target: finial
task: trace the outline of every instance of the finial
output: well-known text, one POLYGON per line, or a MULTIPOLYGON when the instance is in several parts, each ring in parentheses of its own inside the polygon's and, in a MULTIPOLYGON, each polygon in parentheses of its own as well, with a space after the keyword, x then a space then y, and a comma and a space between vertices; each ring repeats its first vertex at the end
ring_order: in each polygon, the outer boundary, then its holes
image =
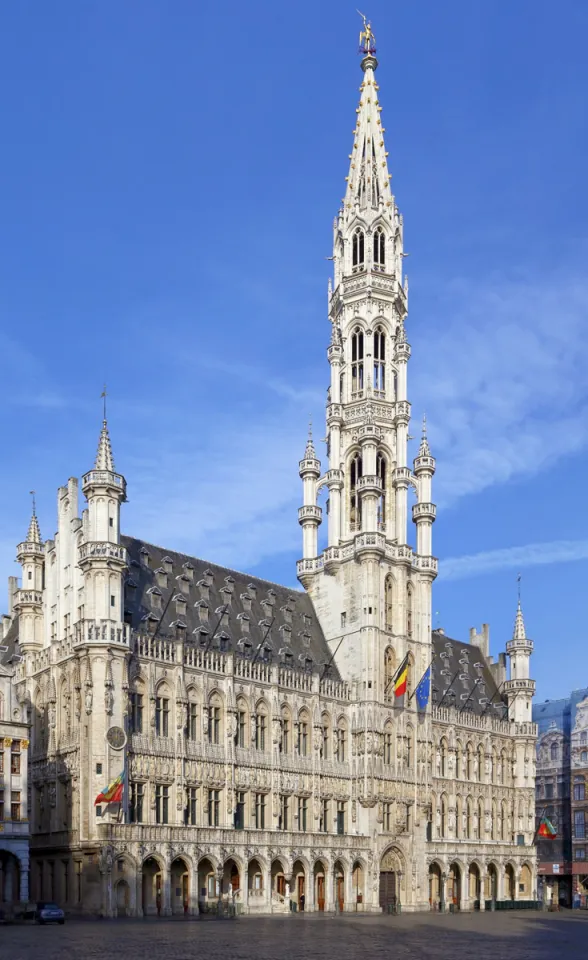
POLYGON ((308 437, 304 455, 304 459, 316 459, 316 452, 314 446, 312 432, 312 415, 309 419, 308 433, 308 437))
POLYGON ((359 52, 366 56, 372 56, 376 53, 375 40, 375 36, 372 30, 371 23, 361 11, 356 10, 363 21, 363 29, 360 33, 359 38, 359 52))
POLYGON ((518 597, 517 606, 517 610, 514 627, 513 636, 513 640, 526 640, 526 633, 521 604, 521 574, 518 572, 517 579, 517 593, 518 597))
POLYGON ((42 543, 42 540, 36 512, 36 506, 35 491, 29 491, 32 498, 32 513, 26 540, 30 543, 42 543))
POLYGON ((104 384, 103 392, 101 393, 101 397, 103 400, 103 420, 105 424, 107 419, 106 405, 107 391, 106 384, 104 384))
POLYGON ((427 427, 426 414, 423 414, 422 429, 422 435, 419 450, 419 456, 431 456, 428 440, 427 433, 427 427))

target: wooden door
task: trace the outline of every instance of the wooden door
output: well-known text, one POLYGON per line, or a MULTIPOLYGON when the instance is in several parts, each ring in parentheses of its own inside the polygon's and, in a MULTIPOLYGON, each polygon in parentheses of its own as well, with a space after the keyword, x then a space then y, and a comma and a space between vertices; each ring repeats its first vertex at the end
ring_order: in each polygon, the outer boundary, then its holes
POLYGON ((380 872, 379 904, 386 913, 389 906, 395 905, 396 901, 396 874, 393 872, 380 872))
POLYGON ((325 908, 325 880, 324 876, 320 875, 317 878, 317 900, 318 910, 322 912, 325 908))
POLYGON ((338 906, 339 911, 343 913, 344 907, 344 876, 336 876, 336 898, 338 906))
POLYGON ((305 899, 305 880, 304 875, 300 874, 297 878, 297 893, 298 907, 299 911, 304 911, 305 899))

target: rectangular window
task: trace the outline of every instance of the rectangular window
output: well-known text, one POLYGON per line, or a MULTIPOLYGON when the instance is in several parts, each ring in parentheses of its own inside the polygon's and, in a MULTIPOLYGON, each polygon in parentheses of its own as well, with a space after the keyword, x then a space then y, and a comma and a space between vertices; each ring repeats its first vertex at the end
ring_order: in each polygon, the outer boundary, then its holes
POLYGON ((257 714, 255 720, 255 748, 260 751, 265 751, 267 717, 263 714, 257 714))
POLYGON ((246 715, 245 711, 238 711, 237 720, 238 718, 237 731, 237 746, 244 748, 246 744, 246 715))
POLYGON ((298 830, 302 832, 307 832, 307 825, 308 803, 307 798, 298 798, 298 830))
POLYGON ((574 800, 581 801, 585 800, 585 783, 575 783, 573 788, 574 792, 574 800))
POLYGON ((220 707, 216 706, 211 706, 209 709, 209 722, 208 726, 209 742, 212 744, 219 744, 220 740, 220 707))
POLYGON ((195 703, 189 703, 187 706, 187 738, 191 741, 196 741, 198 738, 198 705, 195 703))
POLYGON ((301 757, 307 757, 308 741, 308 723, 305 721, 300 721, 299 725, 298 740, 298 752, 301 757))
POLYGON ((139 734, 143 732, 143 694, 133 692, 131 695, 131 732, 139 734))
POLYGON ((337 801, 337 832, 340 836, 345 833, 346 823, 346 801, 337 801))
POLYGON ((322 728, 321 756, 322 759, 327 760, 329 759, 329 728, 327 723, 322 728))
POLYGON ((321 812, 319 826, 319 831, 325 833, 329 832, 329 828, 330 824, 329 822, 330 802, 328 799, 323 799, 321 807, 321 812))
POLYGON ((11 821, 20 821, 21 817, 21 795, 20 791, 11 791, 11 821))
POLYGON ((578 860, 585 860, 586 858, 586 851, 585 847, 577 847, 575 850, 575 859, 578 860))
POLYGON ((265 829, 266 819, 266 795, 257 793, 255 796, 255 810, 254 812, 255 828, 260 829, 265 829))
POLYGON ((160 697, 156 698, 155 718, 156 734, 157 736, 166 737, 169 735, 169 699, 160 697))
POLYGON ((290 830, 290 797, 286 795, 280 795, 280 804, 279 827, 280 830, 290 830))
POLYGON ((546 783, 545 786, 545 798, 548 799, 552 799, 554 795, 554 790, 553 783, 546 783))
POLYGON ((345 728, 337 728, 336 732, 335 749, 335 759, 339 762, 345 762, 346 748, 345 728))
POLYGON ((169 786, 167 785, 157 784, 155 789, 156 791, 156 823, 161 824, 168 824, 169 820, 169 786))
POLYGON ((385 802, 383 805, 383 828, 384 832, 391 832, 393 824, 393 804, 390 802, 385 802))
POLYGON ((220 820, 220 791, 215 789, 210 789, 208 792, 208 826, 219 826, 220 820))
POLYGON ((281 736, 280 749, 282 753, 287 754, 290 750, 290 720, 286 717, 282 718, 281 731, 281 736))
POLYGON ((111 607, 114 607, 115 605, 115 596, 113 595, 111 595, 110 599, 110 603, 111 607))
POLYGON ((140 823, 143 822, 143 810, 144 788, 144 784, 139 782, 131 782, 130 787, 129 818, 130 822, 140 823))
POLYGON ((246 794, 242 791, 238 791, 236 794, 236 803, 234 817, 234 828, 238 830, 243 830, 245 826, 245 816, 246 794))
POLYGON ((187 792, 187 808, 186 812, 187 822, 190 825, 197 825, 197 787, 188 787, 187 792))
POLYGON ((582 809, 581 811, 574 811, 574 834, 575 838, 580 839, 585 839, 585 813, 582 809))
POLYGON ((11 774, 15 775, 19 775, 21 771, 21 744, 20 740, 13 740, 11 747, 11 774))

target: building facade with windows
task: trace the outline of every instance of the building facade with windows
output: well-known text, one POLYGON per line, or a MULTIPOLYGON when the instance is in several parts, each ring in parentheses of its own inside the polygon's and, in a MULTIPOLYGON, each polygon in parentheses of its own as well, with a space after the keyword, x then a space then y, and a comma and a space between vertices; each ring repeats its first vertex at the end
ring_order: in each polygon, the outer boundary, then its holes
MULTIPOLYGON (((29 733, 25 711, 16 698, 13 683, 13 668, 0 663, 0 917, 4 916, 14 903, 28 901, 29 853, 29 829, 27 799, 27 788, 29 733)), ((2 649, 2 640, 0 635, 0 652, 2 649)))
POLYGON ((293 590, 121 534, 121 507, 126 497, 126 478, 116 473, 106 421, 102 428, 95 464, 81 479, 86 505, 80 512, 78 480, 72 479, 58 491, 58 529, 54 539, 43 542, 35 519, 17 553, 22 566, 22 585, 12 587, 6 660, 18 653, 13 689, 31 721, 32 841, 31 887, 36 897, 56 897, 72 907, 105 914, 194 912, 228 900, 249 911, 319 910, 441 909, 485 907, 487 900, 535 896, 534 779, 536 729, 530 714, 534 684, 528 671, 532 649, 518 608, 513 638, 495 662, 490 656, 487 628, 463 644, 431 628, 431 593, 438 566, 432 551, 434 461, 424 427, 417 456, 409 463, 407 368, 411 352, 405 329, 408 289, 403 273, 403 221, 391 193, 373 46, 367 37, 346 196, 334 226, 334 278, 329 287, 330 383, 327 405, 327 463, 323 470, 310 436, 300 464, 303 555, 297 570, 303 590, 293 590), (320 497, 328 500, 327 544, 319 550, 320 497), (125 773, 124 803, 109 802, 107 786, 125 773), (396 695, 397 679, 406 671, 406 690, 396 695), (433 680, 415 691, 430 666, 433 680), (409 543, 409 510, 414 524, 414 544, 409 543))
POLYGON ((540 897, 549 903, 571 906, 575 895, 579 895, 586 903, 588 870, 586 864, 588 805, 585 801, 588 765, 588 689, 573 690, 568 698, 536 704, 533 709, 533 717, 538 725, 536 799, 537 828, 542 816, 547 817, 557 832, 554 840, 539 837, 537 841, 539 888, 540 897))

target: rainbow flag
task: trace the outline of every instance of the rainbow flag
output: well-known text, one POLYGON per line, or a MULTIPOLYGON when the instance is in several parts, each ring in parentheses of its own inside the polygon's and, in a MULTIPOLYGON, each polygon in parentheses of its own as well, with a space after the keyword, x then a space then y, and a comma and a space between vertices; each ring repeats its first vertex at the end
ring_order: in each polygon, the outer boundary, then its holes
POLYGON ((125 776, 124 771, 104 789, 97 797, 95 801, 95 806, 99 803, 122 803, 123 797, 125 776))
POLYGON ((396 697, 400 697, 406 692, 408 676, 409 659, 406 656, 396 675, 394 682, 394 692, 396 697))
POLYGON ((548 818, 542 817, 538 830, 538 836, 552 840, 557 837, 557 832, 548 818))

